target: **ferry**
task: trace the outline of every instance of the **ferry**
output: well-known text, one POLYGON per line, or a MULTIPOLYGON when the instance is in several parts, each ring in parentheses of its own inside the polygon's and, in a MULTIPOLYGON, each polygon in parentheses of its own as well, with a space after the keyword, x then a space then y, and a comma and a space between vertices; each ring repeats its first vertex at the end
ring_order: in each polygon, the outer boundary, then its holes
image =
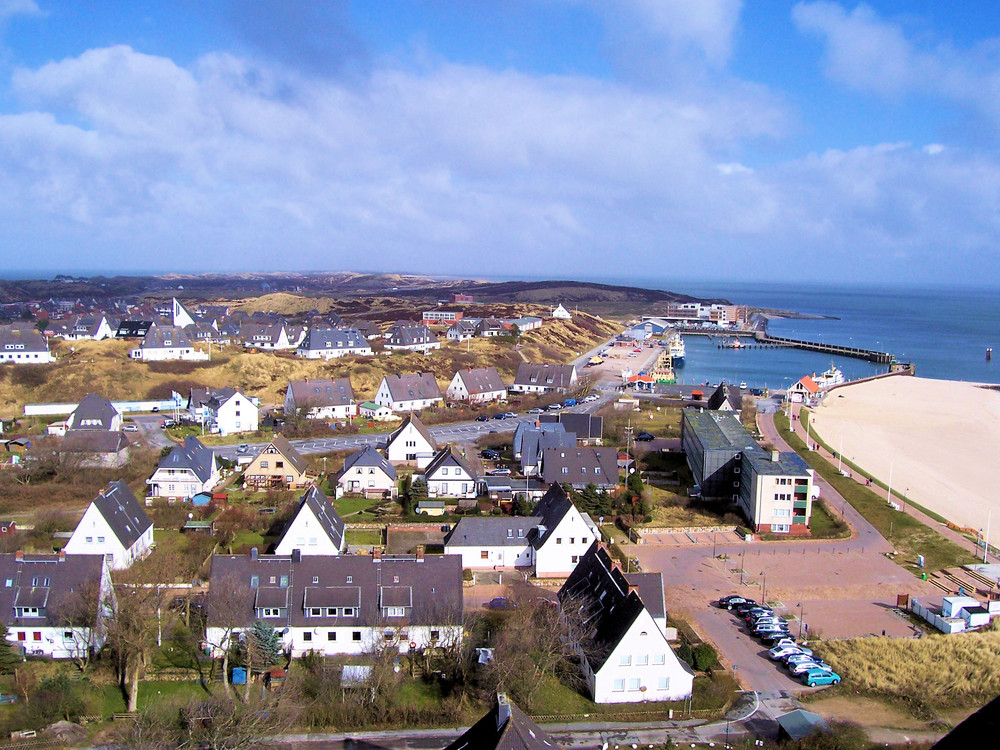
POLYGON ((686 352, 685 345, 682 338, 678 332, 673 331, 669 337, 667 347, 670 356, 674 364, 680 364, 684 358, 686 352))
POLYGON ((813 378, 820 390, 825 390, 846 382, 845 378, 842 372, 831 362, 832 367, 818 376, 814 376, 813 378))

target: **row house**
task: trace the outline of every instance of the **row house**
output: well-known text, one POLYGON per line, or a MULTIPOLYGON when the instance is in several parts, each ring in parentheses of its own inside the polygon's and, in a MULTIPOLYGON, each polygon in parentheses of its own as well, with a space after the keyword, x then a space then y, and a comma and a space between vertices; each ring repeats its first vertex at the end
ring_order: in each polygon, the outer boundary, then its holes
POLYGON ((396 374, 384 376, 373 400, 378 404, 385 406, 395 412, 406 411, 414 411, 440 404, 444 401, 433 373, 422 373, 396 374))
POLYGON ((445 396, 452 401, 467 401, 471 403, 487 403, 497 401, 507 401, 507 389, 495 367, 485 367, 457 371, 447 389, 445 396))
POLYGON ((327 360, 347 356, 372 356, 373 352, 366 338, 357 330, 345 328, 334 328, 311 326, 296 350, 297 356, 309 359, 322 359, 327 360))
POLYGON ((35 329, 16 330, 9 326, 0 326, 0 363, 29 364, 47 364, 55 361, 55 357, 51 354, 46 339, 35 329))
POLYGON ((353 418, 358 413, 350 378, 345 378, 290 381, 286 393, 284 403, 284 411, 286 415, 302 415, 309 419, 332 420, 353 418))

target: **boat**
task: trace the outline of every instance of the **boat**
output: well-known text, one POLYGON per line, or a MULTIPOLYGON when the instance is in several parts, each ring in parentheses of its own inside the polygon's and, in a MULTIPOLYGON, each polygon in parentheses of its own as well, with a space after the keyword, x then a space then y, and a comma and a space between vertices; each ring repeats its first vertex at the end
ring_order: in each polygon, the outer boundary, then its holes
POLYGON ((667 348, 673 363, 678 364, 684 359, 686 351, 684 341, 678 332, 673 331, 668 339, 667 348))
POLYGON ((842 372, 831 362, 831 368, 816 377, 814 374, 813 379, 821 391, 840 385, 844 384, 846 380, 842 372))
POLYGON ((746 345, 741 342, 739 338, 734 338, 731 343, 727 344, 727 347, 730 348, 737 349, 744 348, 746 345))

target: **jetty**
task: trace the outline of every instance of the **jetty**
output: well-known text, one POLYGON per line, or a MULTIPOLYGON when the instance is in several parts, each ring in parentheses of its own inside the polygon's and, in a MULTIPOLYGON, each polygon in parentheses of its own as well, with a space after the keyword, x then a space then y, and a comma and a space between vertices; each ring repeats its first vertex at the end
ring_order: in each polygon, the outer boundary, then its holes
POLYGON ((759 343, 815 351, 833 355, 838 355, 862 359, 879 364, 889 364, 896 360, 891 353, 874 350, 779 337, 771 336, 766 331, 758 330, 754 332, 754 340, 759 343))

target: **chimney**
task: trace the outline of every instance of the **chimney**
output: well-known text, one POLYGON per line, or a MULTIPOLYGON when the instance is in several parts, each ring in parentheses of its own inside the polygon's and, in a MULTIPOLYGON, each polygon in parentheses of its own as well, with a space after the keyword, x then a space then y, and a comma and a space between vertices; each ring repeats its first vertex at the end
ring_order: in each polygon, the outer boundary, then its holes
POLYGON ((19 562, 23 562, 24 558, 24 555, 23 550, 18 549, 15 553, 15 561, 19 562))
POLYGON ((778 462, 780 459, 780 455, 779 451, 775 450, 771 452, 771 461, 774 462, 778 462))
POLYGON ((373 561, 377 562, 381 562, 382 553, 382 549, 379 547, 374 547, 372 553, 373 557, 373 561))
POLYGON ((63 563, 66 559, 66 554, 65 549, 60 549, 58 553, 58 561, 63 563))
POLYGON ((298 547, 292 550, 291 557, 291 563, 300 563, 302 558, 301 551, 298 547))
POLYGON ((416 562, 424 562, 424 546, 419 544, 416 548, 416 562))
POLYGON ((253 560, 257 560, 258 558, 258 548, 256 547, 252 547, 250 551, 250 559, 253 560))
POLYGON ((497 693, 497 731, 501 730, 506 724, 510 718, 511 714, 510 704, 505 693, 497 693))

